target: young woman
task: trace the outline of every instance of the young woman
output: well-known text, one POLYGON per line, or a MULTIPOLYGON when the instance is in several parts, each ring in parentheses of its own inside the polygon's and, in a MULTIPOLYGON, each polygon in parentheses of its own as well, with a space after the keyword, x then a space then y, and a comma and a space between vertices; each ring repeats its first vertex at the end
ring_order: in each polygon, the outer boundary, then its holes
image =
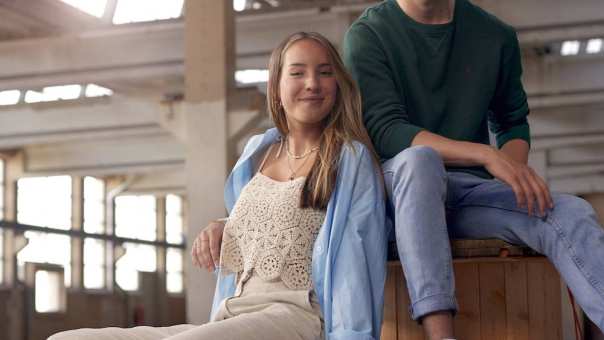
MULTIPOLYGON (((213 271, 218 264, 219 274, 212 313, 212 321, 202 326, 184 325, 165 328, 149 328, 119 329, 127 340, 127 332, 148 332, 135 339, 322 339, 379 339, 381 325, 388 230, 385 222, 384 193, 377 160, 361 120, 361 103, 359 93, 333 45, 319 34, 300 32, 289 36, 273 51, 269 67, 268 100, 269 112, 276 127, 250 139, 226 183, 225 196, 229 217, 226 222, 215 221, 201 231, 192 246, 193 263, 213 271)), ((74 338, 57 335, 53 340, 74 338)))

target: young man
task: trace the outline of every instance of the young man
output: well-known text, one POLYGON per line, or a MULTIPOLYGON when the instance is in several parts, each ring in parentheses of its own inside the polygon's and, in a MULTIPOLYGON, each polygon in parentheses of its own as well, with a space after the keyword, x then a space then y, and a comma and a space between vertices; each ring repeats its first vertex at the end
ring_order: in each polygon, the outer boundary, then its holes
POLYGON ((390 203, 394 213, 397 246, 409 289, 411 317, 421 322, 430 339, 453 338, 452 319, 456 306, 449 238, 499 238, 515 244, 524 244, 547 256, 556 267, 589 317, 604 331, 604 230, 597 224, 595 214, 589 204, 574 196, 550 193, 546 184, 527 164, 530 141, 527 115, 529 111, 521 80, 522 70, 518 42, 514 29, 465 0, 387 0, 366 11, 349 29, 344 42, 344 58, 362 92, 365 125, 381 158, 390 203), (487 126, 496 136, 497 148, 490 147, 487 126))

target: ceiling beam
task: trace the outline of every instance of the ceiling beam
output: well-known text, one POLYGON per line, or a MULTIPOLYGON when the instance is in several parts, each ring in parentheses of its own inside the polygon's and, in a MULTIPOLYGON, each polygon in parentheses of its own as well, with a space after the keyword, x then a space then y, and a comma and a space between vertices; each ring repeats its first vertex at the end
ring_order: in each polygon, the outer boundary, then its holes
MULTIPOLYGON (((178 76, 183 77, 183 22, 177 21, 129 26, 114 26, 106 29, 56 37, 0 42, 0 89, 26 88, 44 86, 53 84, 120 81, 178 76)), ((237 68, 266 68, 270 52, 284 36, 285 32, 304 30, 320 31, 333 41, 339 43, 352 19, 350 15, 359 11, 357 4, 347 7, 343 6, 337 11, 320 12, 316 9, 243 16, 237 17, 237 68)), ((524 59, 525 73, 524 78, 528 94, 539 97, 535 105, 553 105, 566 100, 600 100, 604 89, 604 78, 597 75, 604 73, 604 58, 534 58, 528 57, 524 59), (590 93, 570 95, 566 92, 576 90, 587 91, 590 93), (552 99, 547 97, 551 95, 558 95, 552 99)), ((604 23, 587 25, 583 23, 569 24, 569 20, 557 17, 562 26, 539 26, 535 28, 520 30, 519 39, 527 43, 534 42, 535 36, 547 36, 547 40, 559 40, 568 37, 571 31, 584 31, 583 35, 599 32, 597 27, 604 28, 604 23)), ((501 2, 483 1, 484 5, 503 13, 513 5, 496 5, 501 2)), ((557 1, 555 5, 544 6, 557 8, 567 6, 565 2, 557 1)), ((534 6, 525 2, 511 1, 517 6, 534 6)), ((522 12, 515 6, 514 12, 522 12)))
POLYGON ((184 166, 185 154, 185 147, 168 133, 155 133, 150 135, 117 137, 89 140, 81 140, 77 143, 63 142, 28 146, 24 148, 24 167, 26 175, 53 174, 59 173, 85 175, 103 175, 131 173, 142 173, 173 170, 184 166))
POLYGON ((92 138, 156 133, 162 130, 160 120, 164 108, 158 103, 148 100, 129 98, 116 95, 112 97, 100 98, 89 98, 80 100, 31 104, 0 109, 0 148, 4 149, 18 147, 23 145, 92 138))

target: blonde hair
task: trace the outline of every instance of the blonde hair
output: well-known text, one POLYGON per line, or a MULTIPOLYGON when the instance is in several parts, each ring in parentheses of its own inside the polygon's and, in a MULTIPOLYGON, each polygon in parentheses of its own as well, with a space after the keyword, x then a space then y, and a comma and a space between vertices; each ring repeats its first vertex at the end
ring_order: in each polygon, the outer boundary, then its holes
POLYGON ((286 116, 281 101, 279 90, 279 84, 282 73, 283 61, 286 51, 295 43, 301 40, 310 39, 320 44, 326 51, 334 71, 337 87, 336 98, 332 109, 323 122, 324 128, 319 145, 320 147, 314 163, 306 179, 301 195, 300 206, 304 208, 325 209, 328 203, 335 185, 341 148, 346 143, 352 146, 351 142, 355 140, 364 144, 371 153, 375 164, 379 167, 379 161, 363 124, 362 115, 362 107, 360 93, 354 81, 347 71, 335 47, 321 34, 313 32, 297 32, 287 37, 273 50, 269 64, 269 77, 267 89, 267 96, 269 115, 282 136, 287 136, 289 132, 286 116))

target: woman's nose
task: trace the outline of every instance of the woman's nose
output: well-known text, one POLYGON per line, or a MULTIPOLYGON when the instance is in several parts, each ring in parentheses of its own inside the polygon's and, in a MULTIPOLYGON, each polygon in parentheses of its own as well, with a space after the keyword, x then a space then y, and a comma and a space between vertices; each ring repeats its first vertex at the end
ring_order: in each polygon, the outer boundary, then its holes
POLYGON ((306 81, 306 90, 309 91, 315 92, 319 90, 320 90, 320 85, 318 77, 314 76, 309 76, 306 81))

